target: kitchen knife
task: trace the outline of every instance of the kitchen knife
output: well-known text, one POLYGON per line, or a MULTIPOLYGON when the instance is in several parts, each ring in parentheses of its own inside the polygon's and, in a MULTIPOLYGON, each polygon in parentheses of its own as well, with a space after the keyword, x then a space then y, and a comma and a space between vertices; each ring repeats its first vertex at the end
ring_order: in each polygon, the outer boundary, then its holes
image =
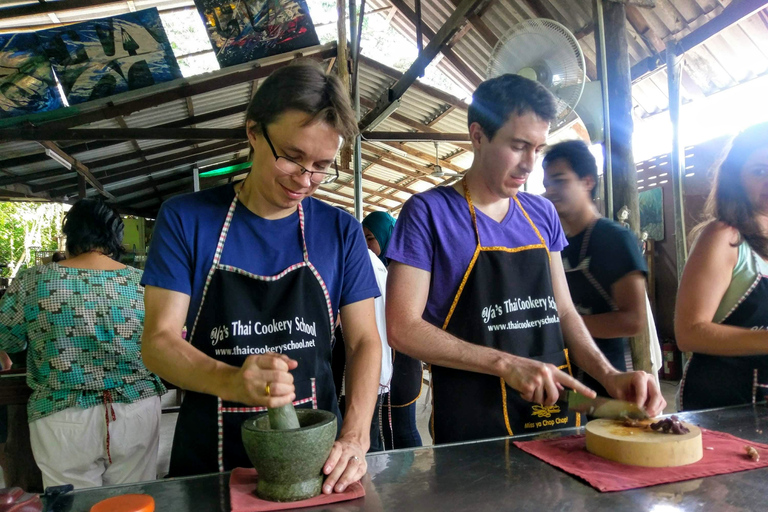
POLYGON ((560 401, 567 401, 570 410, 586 414, 592 417, 599 418, 620 419, 624 418, 641 419, 646 419, 650 417, 645 411, 634 403, 622 400, 603 397, 589 398, 583 395, 570 390, 566 390, 561 394, 560 401))

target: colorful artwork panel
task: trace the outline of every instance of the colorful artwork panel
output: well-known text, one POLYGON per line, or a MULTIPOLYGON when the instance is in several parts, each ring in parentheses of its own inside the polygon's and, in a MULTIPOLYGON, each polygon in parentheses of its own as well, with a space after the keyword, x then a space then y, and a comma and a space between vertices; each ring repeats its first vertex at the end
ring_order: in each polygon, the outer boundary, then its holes
POLYGON ((221 67, 226 67, 319 44, 306 2, 302 0, 194 0, 204 22, 221 67))
POLYGON ((181 78, 181 73, 162 24, 157 9, 153 8, 123 15, 65 26, 37 32, 41 45, 61 83, 69 105, 77 104, 181 78))
POLYGON ((33 33, 22 33, 20 34, 0 34, 0 119, 56 109, 63 105, 60 93, 56 85, 51 65, 41 49, 38 37, 33 33))

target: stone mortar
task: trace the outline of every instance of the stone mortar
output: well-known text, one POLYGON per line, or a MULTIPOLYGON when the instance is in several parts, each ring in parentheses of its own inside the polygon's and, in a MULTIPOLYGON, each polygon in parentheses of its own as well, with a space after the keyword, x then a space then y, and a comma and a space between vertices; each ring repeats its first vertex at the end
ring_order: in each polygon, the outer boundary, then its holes
POLYGON ((245 449, 258 474, 258 481, 256 493, 262 499, 280 502, 292 502, 311 498, 320 494, 324 478, 322 468, 330 453, 337 433, 337 419, 334 413, 321 410, 297 409, 296 412, 301 428, 289 430, 271 430, 267 412, 251 418, 243 423, 241 431, 245 449))

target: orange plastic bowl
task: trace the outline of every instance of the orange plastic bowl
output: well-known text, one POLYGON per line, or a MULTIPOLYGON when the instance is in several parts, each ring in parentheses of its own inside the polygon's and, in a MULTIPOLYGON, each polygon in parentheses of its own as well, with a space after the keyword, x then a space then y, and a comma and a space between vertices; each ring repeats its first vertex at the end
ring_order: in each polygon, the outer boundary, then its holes
POLYGON ((154 512, 155 508, 155 504, 154 500, 151 496, 143 494, 128 494, 110 498, 102 501, 94 505, 89 512, 154 512))

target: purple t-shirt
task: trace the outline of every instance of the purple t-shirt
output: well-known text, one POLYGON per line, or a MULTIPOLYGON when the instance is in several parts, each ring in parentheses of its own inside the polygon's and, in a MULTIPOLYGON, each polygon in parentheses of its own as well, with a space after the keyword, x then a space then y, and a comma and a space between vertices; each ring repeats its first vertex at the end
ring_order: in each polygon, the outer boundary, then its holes
MULTIPOLYGON (((386 255, 390 259, 431 272, 430 290, 423 318, 435 326, 441 327, 448 313, 451 304, 476 248, 476 241, 467 200, 452 187, 438 187, 413 196, 406 202, 398 219, 386 255)), ((515 247, 541 243, 518 205, 512 199, 509 211, 502 222, 498 223, 476 208, 479 233, 482 246, 494 246, 515 247)), ((521 192, 516 196, 538 229, 551 252, 559 252, 568 244, 557 214, 551 202, 539 196, 521 192)))

